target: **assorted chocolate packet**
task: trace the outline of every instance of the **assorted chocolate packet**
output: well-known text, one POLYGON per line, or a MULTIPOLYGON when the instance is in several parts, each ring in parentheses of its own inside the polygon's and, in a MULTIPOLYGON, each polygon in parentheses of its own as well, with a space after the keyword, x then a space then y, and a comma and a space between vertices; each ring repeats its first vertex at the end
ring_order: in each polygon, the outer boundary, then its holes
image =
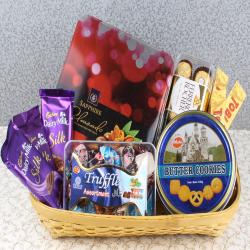
POLYGON ((27 111, 14 116, 12 120, 15 127, 16 128, 22 132, 28 139, 32 145, 33 146, 37 149, 45 160, 54 168, 54 162, 48 142, 43 124, 42 125, 41 115, 39 110, 39 106, 36 106, 31 109, 27 111))
POLYGON ((74 92, 69 90, 55 89, 41 89, 39 93, 41 98, 41 110, 43 123, 49 143, 52 154, 54 161, 55 166, 57 171, 63 175, 64 167, 64 147, 67 141, 71 140, 72 134, 72 119, 74 92))
POLYGON ((155 159, 155 149, 153 145, 149 143, 128 143, 76 141, 71 141, 66 145, 65 152, 65 160, 66 164, 65 171, 64 193, 65 191, 64 208, 74 211, 89 213, 119 215, 128 215, 133 216, 150 215, 154 215, 155 188, 154 181, 155 159))
MULTIPOLYGON (((54 171, 53 167, 45 160, 40 152, 36 148, 36 146, 31 143, 29 139, 31 136, 28 131, 24 131, 17 126, 13 121, 10 121, 8 128, 7 136, 6 140, 3 145, 1 151, 1 156, 2 160, 13 174, 18 177, 21 182, 30 190, 30 192, 42 202, 52 207, 57 208, 61 208, 61 202, 62 178, 58 172, 54 171)), ((28 114, 24 114, 24 118, 25 116, 28 114)), ((31 130, 31 135, 33 132, 31 130)), ((14 120, 16 121, 16 117, 14 120)))

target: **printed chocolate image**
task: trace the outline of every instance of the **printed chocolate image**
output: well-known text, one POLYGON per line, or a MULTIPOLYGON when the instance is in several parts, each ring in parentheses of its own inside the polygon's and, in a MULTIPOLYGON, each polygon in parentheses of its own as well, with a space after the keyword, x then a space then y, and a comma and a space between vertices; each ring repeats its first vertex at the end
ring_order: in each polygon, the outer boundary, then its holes
POLYGON ((131 194, 131 192, 124 192, 123 195, 124 198, 130 198, 131 194))
POLYGON ((95 204, 95 209, 97 214, 102 214, 113 215, 115 210, 115 208, 113 207, 106 207, 95 204))
POLYGON ((132 173, 136 173, 138 169, 138 167, 135 161, 135 151, 132 146, 126 145, 122 151, 123 167, 124 168, 129 172, 132 173))
POLYGON ((114 214, 116 215, 125 216, 127 214, 127 210, 126 212, 127 208, 124 206, 122 206, 116 209, 114 214))
POLYGON ((53 155, 54 162, 56 170, 60 173, 63 173, 64 169, 64 163, 63 158, 62 160, 59 156, 53 155))
POLYGON ((116 207, 111 207, 113 206, 107 207, 103 206, 96 204, 95 204, 88 199, 89 198, 82 197, 79 201, 78 203, 73 210, 74 211, 88 213, 102 214, 109 215, 114 215, 123 216, 130 215, 139 216, 141 215, 136 205, 132 204, 126 204, 116 207))
POLYGON ((47 176, 46 181, 48 193, 50 195, 52 192, 54 185, 54 173, 52 170, 47 176))
POLYGON ((136 137, 137 135, 140 131, 138 130, 133 130, 132 127, 132 121, 126 123, 122 129, 117 125, 115 125, 114 129, 109 132, 107 132, 102 136, 97 137, 96 140, 99 141, 111 141, 122 142, 126 142, 141 141, 141 139, 136 137))
POLYGON ((90 201, 89 200, 89 199, 85 197, 81 197, 78 202, 74 208, 74 209, 71 210, 79 212, 84 212, 95 213, 95 209, 94 204, 90 201))
POLYGON ((84 144, 80 144, 74 151, 77 155, 79 159, 79 160, 83 166, 87 166, 89 157, 88 154, 88 152, 86 146, 84 144))
POLYGON ((74 152, 77 156, 79 161, 84 168, 89 168, 97 166, 108 165, 119 167, 125 170, 131 174, 136 174, 138 167, 135 161, 136 154, 145 152, 148 150, 142 146, 137 148, 138 152, 130 145, 123 146, 122 143, 120 146, 119 144, 107 146, 107 145, 100 146, 98 150, 88 149, 94 147, 90 146, 86 147, 84 144, 80 144, 75 148, 74 152))

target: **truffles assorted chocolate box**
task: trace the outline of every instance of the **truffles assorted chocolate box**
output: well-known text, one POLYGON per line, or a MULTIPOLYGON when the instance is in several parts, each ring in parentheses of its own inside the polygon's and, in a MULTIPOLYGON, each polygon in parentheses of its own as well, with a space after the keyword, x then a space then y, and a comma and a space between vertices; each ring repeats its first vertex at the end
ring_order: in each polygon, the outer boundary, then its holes
POLYGON ((154 185, 155 155, 155 149, 153 145, 149 143, 137 143, 113 142, 69 141, 65 148, 65 160, 66 164, 65 175, 65 192, 64 207, 73 211, 103 214, 124 215, 154 215, 154 207, 155 189, 154 185))

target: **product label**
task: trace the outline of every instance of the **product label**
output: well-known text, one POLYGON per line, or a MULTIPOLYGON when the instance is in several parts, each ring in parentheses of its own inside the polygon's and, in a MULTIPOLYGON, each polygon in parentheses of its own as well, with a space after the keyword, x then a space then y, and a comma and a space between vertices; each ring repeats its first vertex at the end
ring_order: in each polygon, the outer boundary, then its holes
POLYGON ((55 169, 62 174, 64 170, 64 147, 66 143, 71 137, 71 131, 72 127, 71 122, 72 111, 71 100, 60 100, 60 98, 52 98, 54 97, 47 98, 43 97, 42 100, 42 118, 45 129, 48 137, 48 141, 50 149, 52 153, 53 161, 54 161, 55 169))
POLYGON ((99 136, 102 140, 115 141, 139 141, 146 140, 146 129, 141 129, 143 126, 137 123, 115 111, 99 103, 98 102, 98 95, 92 90, 88 97, 86 102, 82 98, 74 107, 74 123, 73 125, 75 130, 83 134, 90 140, 96 140, 99 136), (118 127, 121 132, 115 135, 117 140, 111 136, 110 139, 108 136, 112 134, 112 131, 114 131, 115 127, 118 127))
POLYGON ((213 162, 215 163, 202 163, 198 164, 194 163, 186 164, 176 164, 162 165, 160 169, 159 176, 161 178, 175 178, 202 177, 216 176, 218 177, 223 176, 227 176, 231 175, 231 163, 225 162, 217 162, 219 163, 213 162))
POLYGON ((193 110, 203 110, 203 108, 205 100, 205 93, 208 89, 206 87, 196 82, 189 79, 184 78, 184 77, 179 76, 175 78, 176 80, 174 83, 171 95, 170 105, 169 110, 177 114, 179 114, 186 111, 193 110))

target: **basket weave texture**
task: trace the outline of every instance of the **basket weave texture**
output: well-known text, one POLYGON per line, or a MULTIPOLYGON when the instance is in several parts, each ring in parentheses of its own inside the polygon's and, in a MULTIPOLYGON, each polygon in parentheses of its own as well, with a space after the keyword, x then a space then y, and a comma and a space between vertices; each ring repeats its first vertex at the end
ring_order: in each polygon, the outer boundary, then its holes
POLYGON ((221 235, 226 228, 238 208, 240 195, 240 182, 238 177, 237 180, 237 192, 234 200, 230 206, 224 210, 216 212, 193 214, 179 214, 155 216, 119 216, 94 214, 80 213, 52 208, 43 204, 31 196, 31 201, 41 221, 48 230, 53 238, 66 237, 117 237, 132 236, 155 235, 180 234, 200 234, 214 236, 221 235))

